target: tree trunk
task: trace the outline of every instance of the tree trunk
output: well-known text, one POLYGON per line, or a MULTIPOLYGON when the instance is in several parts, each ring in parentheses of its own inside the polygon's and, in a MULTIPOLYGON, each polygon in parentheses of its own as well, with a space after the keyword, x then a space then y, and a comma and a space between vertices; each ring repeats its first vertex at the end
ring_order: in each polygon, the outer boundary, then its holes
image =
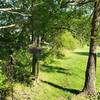
POLYGON ((34 76, 35 79, 37 75, 37 69, 38 65, 37 67, 38 60, 35 53, 34 55, 33 53, 32 65, 32 72, 34 76))
POLYGON ((41 37, 40 36, 36 37, 35 43, 36 41, 35 46, 35 50, 36 48, 35 52, 33 52, 32 65, 32 74, 34 75, 34 79, 38 79, 39 75, 39 62, 40 52, 39 48, 41 45, 41 37))
POLYGON ((94 12, 92 22, 92 27, 91 31, 90 44, 89 56, 87 65, 86 74, 85 79, 86 77, 85 82, 83 90, 83 94, 84 93, 87 95, 91 95, 89 94, 93 95, 96 94, 96 49, 97 43, 96 45, 96 40, 98 29, 99 21, 99 17, 100 5, 100 1, 98 0, 95 2, 94 8, 94 12))

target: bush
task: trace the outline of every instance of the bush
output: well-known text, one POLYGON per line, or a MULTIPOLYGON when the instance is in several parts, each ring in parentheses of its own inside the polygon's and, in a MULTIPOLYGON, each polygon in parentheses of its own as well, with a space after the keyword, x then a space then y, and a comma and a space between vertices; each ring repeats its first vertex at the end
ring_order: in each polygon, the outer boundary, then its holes
POLYGON ((13 54, 15 62, 16 62, 14 68, 14 72, 15 70, 14 75, 14 81, 20 82, 23 83, 21 82, 28 83, 30 82, 29 76, 30 78, 31 72, 31 66, 32 58, 32 54, 29 53, 28 50, 21 49, 18 51, 14 52, 14 54, 13 54))
POLYGON ((66 50, 66 51, 70 50, 74 50, 76 48, 80 46, 80 44, 78 40, 74 38, 70 32, 66 31, 61 33, 60 33, 55 36, 57 37, 53 37, 55 38, 50 42, 52 43, 49 43, 49 46, 45 46, 45 48, 43 50, 42 55, 42 59, 45 64, 51 63, 55 61, 53 60, 56 58, 61 58, 65 57, 65 55, 64 51, 66 50))
POLYGON ((80 45, 79 41, 75 38, 74 38, 70 32, 66 31, 63 33, 62 33, 55 37, 55 46, 58 48, 65 48, 71 50, 72 50, 80 46, 80 45))
POLYGON ((21 62, 23 64, 27 64, 31 62, 31 57, 32 59, 31 55, 32 56, 28 51, 28 50, 21 49, 18 51, 14 52, 13 57, 14 55, 14 59, 18 62, 21 62))

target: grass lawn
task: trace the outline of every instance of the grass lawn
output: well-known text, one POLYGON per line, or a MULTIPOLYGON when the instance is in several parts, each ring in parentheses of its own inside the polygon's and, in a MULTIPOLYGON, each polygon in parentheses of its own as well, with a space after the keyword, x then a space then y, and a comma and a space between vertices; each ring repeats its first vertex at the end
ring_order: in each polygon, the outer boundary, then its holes
MULTIPOLYGON (((87 50, 88 52, 88 48, 80 48, 82 49, 77 49, 73 52, 66 52, 66 58, 62 59, 55 59, 55 61, 49 65, 41 66, 40 79, 41 81, 34 87, 30 86, 26 86, 18 83, 18 84, 16 83, 14 87, 14 94, 17 99, 18 100, 72 100, 71 97, 76 94, 80 91, 82 90, 84 84, 84 80, 85 72, 87 61, 88 55, 87 50)), ((96 82, 97 87, 97 91, 100 92, 100 76, 99 78, 100 72, 100 56, 98 52, 97 69, 97 84, 96 82)), ((77 100, 82 100, 80 99, 74 99, 77 100)))

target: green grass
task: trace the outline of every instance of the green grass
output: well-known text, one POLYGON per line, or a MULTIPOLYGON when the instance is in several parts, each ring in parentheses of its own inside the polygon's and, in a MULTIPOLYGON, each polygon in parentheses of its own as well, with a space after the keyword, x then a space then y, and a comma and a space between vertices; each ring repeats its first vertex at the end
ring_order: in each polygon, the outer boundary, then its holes
MULTIPOLYGON (((71 100, 71 97, 76 94, 80 91, 82 90, 84 83, 85 75, 85 71, 87 62, 88 54, 87 55, 88 48, 80 48, 82 49, 77 49, 73 52, 67 52, 69 51, 65 52, 68 53, 68 57, 66 54, 66 58, 62 59, 55 59, 53 63, 49 64, 50 65, 41 66, 40 76, 40 80, 41 80, 35 87, 29 86, 31 87, 21 84, 17 84, 16 82, 14 89, 15 87, 15 94, 14 92, 15 98, 17 95, 18 100, 28 100, 27 97, 31 98, 29 99, 32 100, 71 100)), ((98 54, 97 71, 97 84, 96 82, 97 88, 97 92, 100 92, 100 79, 99 74, 100 76, 100 57, 98 54)), ((80 99, 74 99, 77 100, 82 100, 80 99)))

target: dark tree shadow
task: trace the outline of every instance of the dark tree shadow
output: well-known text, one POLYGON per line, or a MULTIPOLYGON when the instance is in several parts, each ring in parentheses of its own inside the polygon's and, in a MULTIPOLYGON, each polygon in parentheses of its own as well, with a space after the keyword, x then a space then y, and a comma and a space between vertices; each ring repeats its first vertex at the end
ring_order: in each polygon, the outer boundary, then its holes
POLYGON ((74 52, 74 53, 85 56, 88 56, 90 54, 87 52, 74 52))
POLYGON ((70 73, 70 69, 66 69, 61 67, 57 67, 53 66, 44 65, 41 67, 41 71, 46 72, 55 72, 64 74, 69 75, 73 75, 70 73))
MULTIPOLYGON (((80 55, 87 56, 89 55, 89 52, 73 52, 80 55)), ((97 57, 100 57, 100 53, 97 53, 97 57)))
POLYGON ((66 88, 63 87, 53 83, 47 81, 41 80, 41 82, 42 82, 49 85, 61 90, 72 93, 72 94, 76 94, 76 95, 80 93, 82 91, 79 90, 66 88))

